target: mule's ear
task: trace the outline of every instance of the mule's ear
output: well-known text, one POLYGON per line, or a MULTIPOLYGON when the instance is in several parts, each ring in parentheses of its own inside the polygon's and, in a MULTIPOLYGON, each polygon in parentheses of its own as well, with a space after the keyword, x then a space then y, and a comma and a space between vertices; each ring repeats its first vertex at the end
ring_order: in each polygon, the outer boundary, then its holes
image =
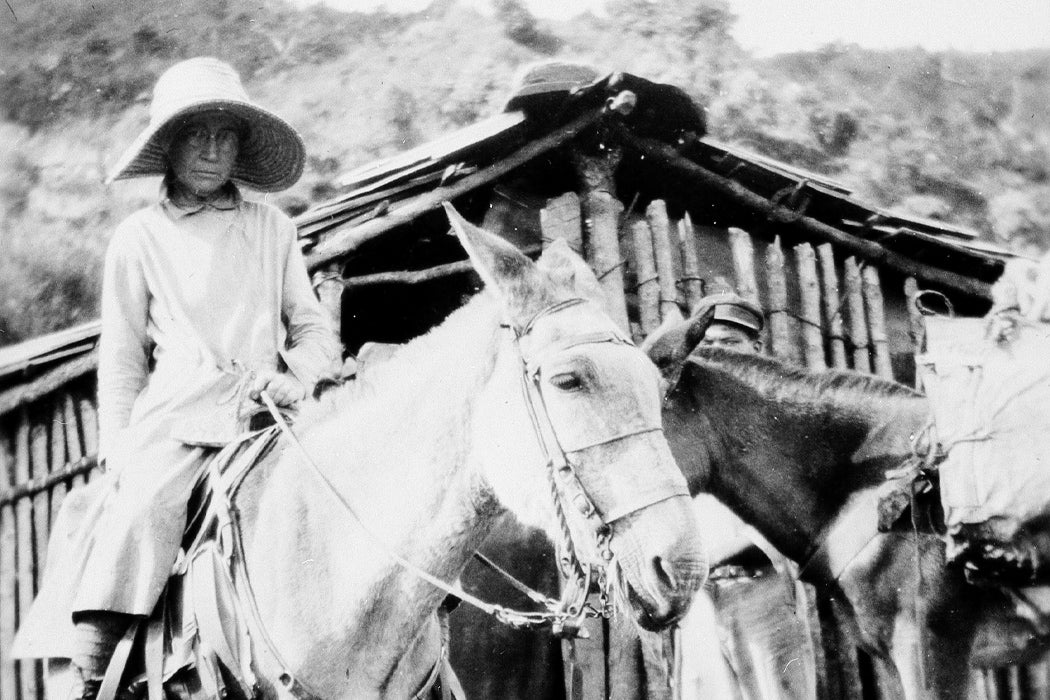
POLYGON ((685 342, 689 349, 687 353, 692 352, 704 337, 708 328, 714 320, 715 308, 713 305, 698 309, 690 318, 685 321, 686 331, 686 337, 685 342))
POLYGON ((507 320, 519 328, 532 316, 531 310, 541 308, 548 303, 549 292, 546 286, 544 277, 535 264, 510 243, 472 224, 459 214, 448 201, 442 204, 457 236, 466 251, 471 262, 488 289, 498 296, 508 315, 507 320))
POLYGON ((710 305, 685 321, 666 321, 649 335, 642 344, 641 348, 657 366, 665 379, 672 384, 676 383, 686 359, 703 337, 714 316, 714 307, 710 305))
POLYGON ((556 239, 544 250, 539 259, 538 264, 556 286, 604 306, 605 296, 599 281, 586 261, 574 251, 565 239, 556 239))

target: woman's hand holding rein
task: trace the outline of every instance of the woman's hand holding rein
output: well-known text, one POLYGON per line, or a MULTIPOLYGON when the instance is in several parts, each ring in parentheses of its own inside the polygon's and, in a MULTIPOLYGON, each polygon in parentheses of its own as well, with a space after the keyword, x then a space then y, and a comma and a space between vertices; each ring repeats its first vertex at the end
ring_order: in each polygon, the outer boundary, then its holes
POLYGON ((250 394, 251 398, 258 400, 261 392, 266 391, 277 405, 283 407, 292 407, 306 397, 306 390, 302 383, 292 375, 270 370, 259 372, 252 383, 250 394))

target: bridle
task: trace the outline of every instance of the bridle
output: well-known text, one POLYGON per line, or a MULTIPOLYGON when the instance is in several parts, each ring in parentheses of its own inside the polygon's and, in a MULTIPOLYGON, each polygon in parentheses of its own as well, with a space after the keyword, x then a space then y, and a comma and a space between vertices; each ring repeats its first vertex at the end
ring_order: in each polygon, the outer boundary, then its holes
POLYGON ((581 481, 577 462, 571 458, 588 450, 651 432, 663 433, 662 423, 644 424, 625 432, 594 436, 586 443, 566 442, 552 422, 543 394, 542 367, 546 358, 574 347, 605 343, 635 348, 635 344, 613 325, 604 330, 579 334, 533 353, 527 346, 528 338, 536 323, 545 317, 588 302, 584 298, 575 297, 551 304, 533 315, 519 330, 509 323, 502 324, 514 332, 514 343, 521 361, 521 384, 523 397, 536 438, 545 460, 552 499, 559 527, 559 565, 566 580, 560 600, 541 613, 517 613, 530 617, 529 627, 551 626, 553 634, 570 637, 578 636, 585 617, 611 617, 611 582, 608 570, 613 557, 611 549, 612 522, 649 505, 682 493, 670 490, 627 504, 613 502, 609 499, 595 499, 581 481), (580 560, 565 510, 566 502, 572 505, 592 527, 601 563, 585 566, 580 560), (586 602, 593 580, 598 584, 599 604, 596 608, 586 602))
MULTIPOLYGON (((545 459, 552 500, 560 529, 559 562, 567 581, 559 600, 552 599, 529 588, 489 562, 499 573, 512 579, 513 585, 545 608, 540 611, 520 611, 482 600, 464 590, 457 584, 440 579, 400 555, 357 516, 351 505, 312 458, 285 420, 270 396, 262 391, 261 398, 282 432, 296 448, 303 460, 320 479, 328 492, 357 523, 360 528, 406 571, 511 627, 533 629, 550 627, 554 634, 571 638, 580 636, 584 619, 591 617, 609 617, 612 611, 611 584, 608 570, 613 558, 611 543, 613 522, 653 504, 686 493, 683 486, 665 486, 642 491, 628 500, 594 496, 586 488, 578 472, 579 463, 572 458, 589 450, 648 433, 664 433, 658 413, 655 422, 642 424, 628 431, 596 436, 581 444, 560 433, 551 420, 542 389, 542 369, 545 359, 559 352, 584 345, 611 343, 637 349, 628 337, 610 324, 609 329, 579 334, 534 352, 527 347, 530 334, 539 320, 589 301, 576 297, 553 303, 537 312, 520 330, 506 321, 500 326, 514 330, 514 345, 520 358, 522 394, 534 433, 545 459), (601 564, 584 565, 577 553, 578 549, 566 515, 566 503, 571 504, 592 527, 601 564), (597 607, 586 603, 593 581, 599 586, 599 603, 597 607)), ((252 600, 249 605, 264 644, 281 669, 279 680, 288 689, 304 687, 293 674, 266 633, 252 600)))

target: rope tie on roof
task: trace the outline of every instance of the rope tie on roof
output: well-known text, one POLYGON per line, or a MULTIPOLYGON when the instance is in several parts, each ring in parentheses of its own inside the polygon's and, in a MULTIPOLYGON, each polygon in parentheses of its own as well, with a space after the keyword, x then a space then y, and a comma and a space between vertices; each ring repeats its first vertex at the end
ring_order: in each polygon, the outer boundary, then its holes
POLYGON ((788 210, 790 214, 784 218, 784 223, 796 223, 804 217, 812 198, 803 192, 810 184, 809 179, 803 179, 795 185, 789 185, 776 192, 770 199, 770 203, 775 207, 788 210))

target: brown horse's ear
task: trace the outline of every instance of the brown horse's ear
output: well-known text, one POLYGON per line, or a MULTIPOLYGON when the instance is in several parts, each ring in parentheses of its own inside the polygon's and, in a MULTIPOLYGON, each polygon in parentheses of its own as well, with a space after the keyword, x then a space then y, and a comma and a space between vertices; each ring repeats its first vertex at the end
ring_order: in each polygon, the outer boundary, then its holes
POLYGON ((565 239, 555 239, 544 251, 538 261, 540 267, 557 287, 594 302, 604 307, 605 296, 597 277, 584 259, 574 251, 565 239))
POLYGON ((653 331, 645 340, 641 347, 659 369, 665 380, 672 385, 676 384, 686 359, 702 339, 714 317, 714 306, 709 306, 702 309, 685 321, 666 322, 653 331))
POLYGON ((499 298, 507 314, 506 320, 520 330, 536 311, 551 303, 551 294, 545 277, 531 260, 510 243, 472 224, 459 214, 448 201, 442 203, 456 235, 466 251, 471 262, 488 289, 499 298))

